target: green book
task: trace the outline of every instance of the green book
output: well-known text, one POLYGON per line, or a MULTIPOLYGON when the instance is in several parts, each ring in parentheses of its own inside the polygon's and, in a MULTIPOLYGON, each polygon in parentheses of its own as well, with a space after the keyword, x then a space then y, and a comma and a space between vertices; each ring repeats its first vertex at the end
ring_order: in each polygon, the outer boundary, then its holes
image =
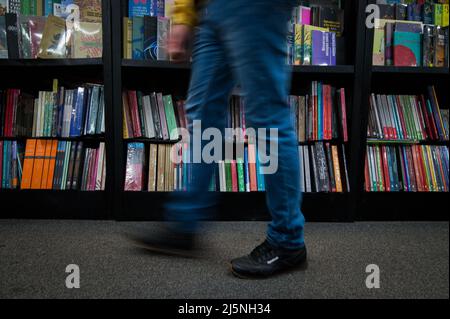
POLYGON ((229 160, 228 160, 226 161, 225 162, 225 168, 226 186, 226 191, 228 192, 232 192, 232 183, 231 168, 231 164, 229 160))
POLYGON ((433 9, 434 26, 435 25, 443 26, 443 5, 441 4, 434 4, 433 9))
POLYGON ((67 181, 68 169, 69 160, 71 148, 71 141, 67 141, 65 145, 64 156, 63 166, 62 171, 61 190, 65 190, 67 181))
POLYGON ((137 91, 136 93, 137 97, 137 101, 138 111, 140 119, 141 129, 142 136, 146 137, 147 136, 146 127, 146 119, 144 115, 142 103, 143 99, 143 95, 141 91, 137 91))
POLYGON ((171 140, 177 140, 179 137, 175 115, 172 98, 171 95, 165 95, 167 96, 163 96, 164 109, 166 116, 167 123, 169 134, 171 140))
POLYGON ((244 171, 244 163, 243 159, 239 158, 238 158, 236 162, 237 164, 238 183, 238 185, 239 192, 245 192, 245 188, 244 171))

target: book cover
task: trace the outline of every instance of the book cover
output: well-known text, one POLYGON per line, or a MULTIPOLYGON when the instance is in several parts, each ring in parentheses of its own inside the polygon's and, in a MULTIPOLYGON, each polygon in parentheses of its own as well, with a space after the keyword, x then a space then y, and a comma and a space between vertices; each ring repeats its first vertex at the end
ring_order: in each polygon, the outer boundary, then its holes
POLYGON ((123 58, 126 59, 132 59, 132 40, 133 28, 132 19, 128 18, 129 17, 124 17, 123 20, 123 58))
POLYGON ((166 145, 162 144, 158 144, 158 154, 157 175, 157 188, 156 186, 157 191, 162 192, 160 191, 165 191, 165 182, 166 184, 165 177, 165 164, 166 162, 165 157, 166 153, 165 151, 166 145))
POLYGON ((160 119, 161 126, 163 138, 165 140, 170 140, 170 137, 167 124, 167 119, 164 106, 162 93, 158 93, 157 92, 156 97, 158 108, 160 119))
POLYGON ((44 17, 43 17, 32 16, 28 17, 27 22, 29 30, 29 38, 31 43, 30 48, 31 46, 31 54, 30 58, 36 59, 38 57, 39 49, 43 34, 46 22, 46 18, 44 17))
POLYGON ((311 65, 312 63, 313 49, 313 42, 312 31, 317 31, 328 32, 329 30, 325 28, 322 28, 308 25, 304 25, 303 28, 303 65, 311 65))
POLYGON ((435 55, 434 60, 434 66, 437 67, 443 67, 447 66, 446 63, 446 46, 448 46, 448 42, 446 45, 446 40, 448 41, 448 37, 447 40, 446 37, 445 29, 441 27, 437 26, 435 29, 435 33, 434 38, 435 41, 434 50, 435 55))
POLYGON ((80 22, 101 23, 102 21, 102 0, 73 0, 74 4, 78 5, 80 12, 80 22))
POLYGON ((433 8, 433 3, 429 2, 430 1, 425 1, 425 2, 423 5, 423 22, 426 24, 430 24, 430 25, 434 23, 433 8))
POLYGON ((47 141, 45 140, 37 140, 36 142, 35 157, 31 182, 31 189, 39 189, 41 188, 42 176, 44 164, 45 151, 47 143, 47 141))
POLYGON ((83 142, 81 140, 77 145, 76 153, 75 162, 73 170, 72 183, 69 188, 73 190, 78 190, 80 186, 80 182, 81 178, 83 164, 84 152, 83 142))
POLYGON ((148 191, 153 192, 157 191, 156 190, 157 176, 158 148, 156 144, 150 144, 149 151, 149 163, 148 184, 148 191))
POLYGON ((375 66, 384 66, 385 64, 385 37, 384 30, 380 28, 376 28, 374 31, 374 39, 372 57, 372 64, 375 66))
POLYGON ((102 27, 101 23, 85 22, 80 22, 78 26, 74 28, 73 36, 72 37, 73 41, 72 50, 72 58, 98 58, 102 57, 102 52, 103 48, 102 41, 103 34, 102 33, 102 27))
POLYGON ((157 60, 169 60, 166 44, 168 38, 170 26, 170 20, 166 18, 159 16, 158 15, 157 22, 157 60))
POLYGON ((165 95, 167 96, 163 96, 163 98, 164 108, 167 120, 168 131, 170 139, 171 140, 178 140, 179 136, 179 134, 175 116, 175 113, 172 99, 171 95, 165 95))
POLYGON ((400 3, 396 3, 395 6, 395 20, 406 20, 407 18, 407 4, 400 3))
POLYGON ((132 19, 132 59, 137 60, 143 60, 144 58, 144 17, 138 16, 134 16, 132 19))
POLYGON ((142 191, 143 183, 143 174, 144 152, 144 143, 128 143, 127 158, 126 168, 125 183, 125 191, 142 191))
POLYGON ((8 52, 8 59, 20 59, 19 42, 19 34, 18 25, 17 14, 11 13, 7 13, 5 16, 6 31, 6 35, 8 52))
POLYGON ((48 59, 57 58, 65 58, 67 54, 66 39, 66 22, 64 19, 51 15, 47 19, 39 48, 38 55, 39 58, 44 58, 48 59))
POLYGON ((23 167, 23 171, 21 183, 21 189, 30 189, 31 187, 32 176, 34 167, 35 153, 36 148, 37 140, 33 139, 29 139, 26 143, 24 162, 23 167))
POLYGON ((407 32, 403 32, 396 31, 394 34, 394 66, 421 66, 421 36, 419 33, 407 32))
POLYGON ((325 6, 319 8, 319 26, 323 28, 329 29, 329 31, 335 33, 337 37, 341 37, 344 31, 344 10, 336 8, 330 7, 323 7, 325 6))
POLYGON ((150 60, 158 60, 158 38, 157 40, 158 32, 158 17, 154 16, 144 16, 144 48, 143 46, 144 54, 144 58, 150 60))
POLYGON ((137 17, 149 16, 152 15, 152 0, 129 0, 128 15, 130 18, 137 17))
POLYGON ((0 16, 0 59, 7 59, 8 57, 7 34, 6 29, 6 23, 5 16, 1 15, 0 16))
POLYGON ((443 5, 441 4, 434 4, 433 9, 433 24, 437 26, 442 26, 443 9, 443 5))
POLYGON ((163 137, 161 122, 160 116, 159 114, 159 110, 158 106, 156 93, 152 93, 150 96, 151 109, 152 113, 152 117, 155 127, 155 132, 156 138, 160 139, 164 138, 163 137))

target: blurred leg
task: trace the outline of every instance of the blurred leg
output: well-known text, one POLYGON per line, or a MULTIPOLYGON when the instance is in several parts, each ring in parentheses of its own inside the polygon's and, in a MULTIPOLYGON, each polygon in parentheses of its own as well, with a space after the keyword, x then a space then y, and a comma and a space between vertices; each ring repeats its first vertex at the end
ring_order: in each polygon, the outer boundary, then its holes
POLYGON ((218 25, 226 47, 226 52, 232 67, 233 74, 241 85, 246 101, 246 111, 247 127, 260 128, 278 128, 278 155, 278 171, 274 174, 265 176, 267 204, 273 219, 268 228, 268 241, 274 246, 283 248, 296 249, 304 246, 304 235, 303 231, 305 221, 300 209, 301 200, 298 144, 292 124, 290 111, 287 101, 290 85, 290 70, 286 63, 286 46, 287 24, 291 11, 292 0, 283 0, 273 1, 269 0, 241 1, 217 0, 212 2, 211 15, 218 25))
MULTIPOLYGON (((196 33, 193 55, 192 73, 186 106, 186 112, 190 124, 191 140, 192 136, 192 122, 200 119, 202 128, 215 127, 223 132, 226 122, 228 101, 233 85, 231 73, 225 58, 223 45, 217 33, 209 18, 205 16, 196 33)), ((194 233, 198 228, 198 221, 204 218, 212 211, 215 204, 217 195, 208 191, 213 171, 216 164, 205 164, 191 164, 192 170, 192 179, 188 186, 189 192, 176 192, 171 195, 165 207, 167 221, 175 221, 175 231, 186 233, 194 233)))

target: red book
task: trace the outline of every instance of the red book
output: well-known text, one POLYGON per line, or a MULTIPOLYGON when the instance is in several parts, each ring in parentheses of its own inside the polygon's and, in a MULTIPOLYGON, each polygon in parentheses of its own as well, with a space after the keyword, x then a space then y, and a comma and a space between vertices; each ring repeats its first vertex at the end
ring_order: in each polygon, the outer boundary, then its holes
POLYGON ((232 160, 231 163, 231 171, 232 187, 232 191, 234 192, 238 192, 238 182, 237 171, 236 160, 232 160))
POLYGON ((3 166, 2 168, 3 160, 3 141, 0 141, 0 190, 2 187, 2 178, 3 166))
POLYGON ((324 95, 325 105, 326 116, 325 118, 326 120, 325 133, 326 140, 331 140, 332 138, 332 111, 331 90, 331 86, 329 85, 324 85, 324 89, 325 97, 324 95))
POLYGON ((423 192, 424 190, 422 180, 421 172, 417 156, 417 152, 415 150, 413 145, 412 147, 408 148, 407 149, 412 159, 412 162, 414 167, 415 177, 417 185, 417 189, 419 192, 423 192))
POLYGON ((387 157, 387 153, 385 145, 381 147, 382 153, 382 162, 384 174, 382 174, 386 177, 384 178, 385 182, 385 187, 387 192, 389 192, 391 191, 390 178, 388 165, 389 165, 387 157))
POLYGON ((417 97, 416 98, 424 120, 427 137, 427 139, 431 139, 433 138, 433 134, 431 128, 431 124, 427 115, 426 106, 422 100, 417 97))
POLYGON ((341 111, 342 121, 342 125, 343 133, 342 131, 344 142, 348 142, 348 137, 347 118, 346 104, 345 89, 341 87, 340 91, 341 111))
POLYGON ((407 127, 404 114, 404 110, 402 106, 401 105, 400 97, 401 96, 397 95, 395 97, 397 104, 398 107, 397 107, 400 119, 402 132, 404 139, 407 139, 408 135, 406 128, 408 128, 407 127))
POLYGON ((250 191, 253 192, 257 192, 258 190, 257 184, 256 165, 256 152, 255 145, 253 144, 249 144, 248 147, 248 155, 249 161, 248 161, 250 180, 250 191))
POLYGON ((368 155, 366 152, 365 165, 365 188, 366 192, 370 192, 371 190, 370 175, 368 163, 368 155))
POLYGON ((139 112, 138 107, 137 96, 136 91, 128 91, 128 99, 130 110, 133 126, 134 137, 141 137, 142 135, 141 127, 139 117, 139 112))
POLYGON ((432 140, 438 140, 439 138, 439 137, 435 121, 433 115, 428 111, 428 107, 426 103, 426 101, 424 95, 421 95, 421 100, 427 111, 426 114, 430 123, 431 130, 433 134, 432 140))

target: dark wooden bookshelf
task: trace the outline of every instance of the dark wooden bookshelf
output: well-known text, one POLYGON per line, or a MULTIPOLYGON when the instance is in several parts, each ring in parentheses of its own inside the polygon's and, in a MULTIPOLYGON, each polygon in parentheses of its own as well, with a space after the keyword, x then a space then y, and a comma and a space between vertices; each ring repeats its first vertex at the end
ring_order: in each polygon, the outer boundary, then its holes
POLYGON ((92 59, 0 59, 0 85, 1 89, 15 87, 28 92, 35 92, 39 90, 51 90, 53 79, 58 79, 61 85, 78 85, 86 83, 104 83, 105 105, 105 116, 106 134, 102 135, 63 138, 59 137, 0 137, 0 140, 11 140, 24 141, 28 139, 46 139, 73 141, 82 141, 95 144, 101 142, 106 142, 106 159, 107 165, 105 191, 45 190, 0 189, 0 201, 2 205, 2 213, 0 218, 9 218, 18 219, 22 218, 37 219, 113 219, 111 205, 113 194, 114 175, 113 170, 114 148, 113 137, 114 127, 111 125, 113 121, 112 102, 112 77, 111 62, 112 54, 110 49, 111 45, 111 1, 103 0, 102 5, 103 20, 102 24, 103 32, 103 57, 92 59))

